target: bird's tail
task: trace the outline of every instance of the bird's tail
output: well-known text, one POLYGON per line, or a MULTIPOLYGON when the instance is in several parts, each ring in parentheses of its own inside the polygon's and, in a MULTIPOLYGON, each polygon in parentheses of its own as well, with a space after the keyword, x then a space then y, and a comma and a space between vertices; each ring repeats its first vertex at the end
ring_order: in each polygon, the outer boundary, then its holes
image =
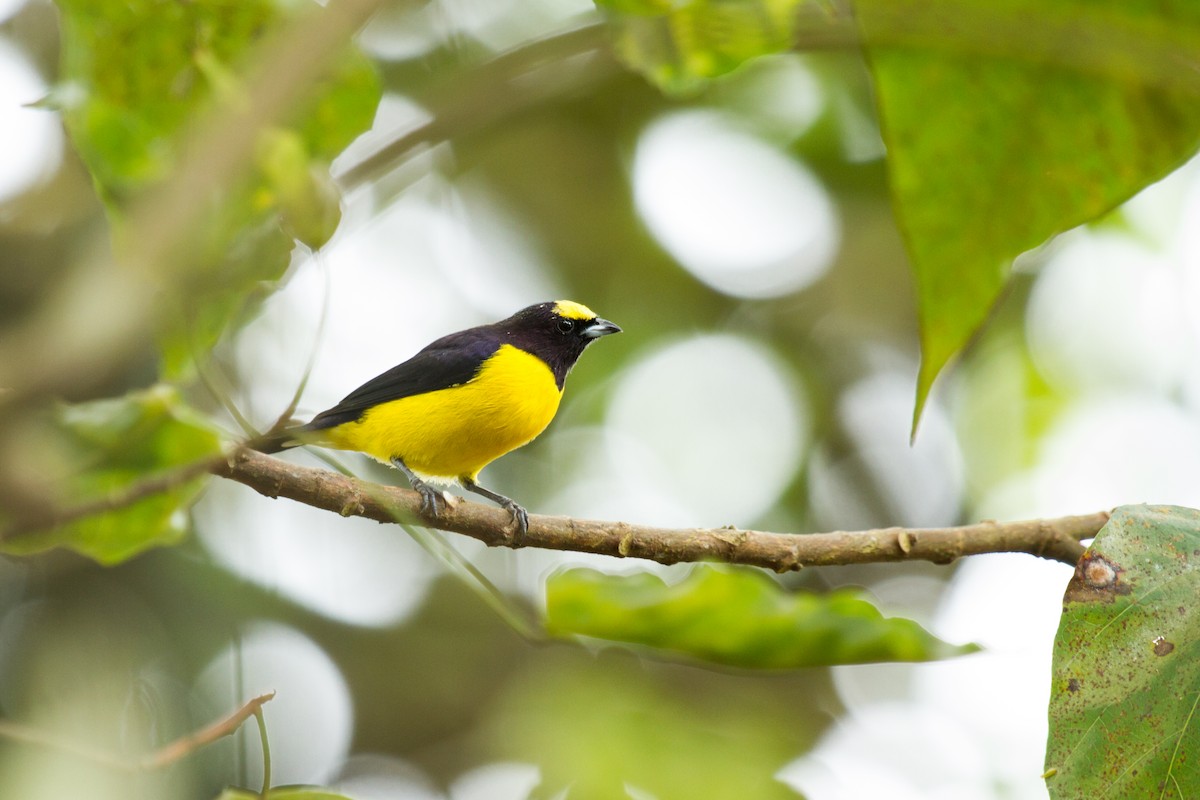
POLYGON ((265 454, 273 454, 305 444, 301 434, 308 429, 306 425, 289 425, 270 430, 246 442, 246 446, 252 449, 265 454))

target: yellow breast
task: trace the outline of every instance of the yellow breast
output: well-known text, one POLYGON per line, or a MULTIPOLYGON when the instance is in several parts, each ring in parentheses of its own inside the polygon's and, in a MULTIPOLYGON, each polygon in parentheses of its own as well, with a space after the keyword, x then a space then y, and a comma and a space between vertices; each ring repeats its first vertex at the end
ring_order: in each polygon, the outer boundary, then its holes
POLYGON ((510 345, 502 345, 471 381, 461 385, 380 404, 368 410, 359 421, 344 424, 326 432, 331 446, 363 452, 385 462, 397 456, 420 477, 450 479, 475 478, 482 468, 500 456, 531 441, 545 429, 557 411, 562 396, 549 367, 541 359, 510 345))

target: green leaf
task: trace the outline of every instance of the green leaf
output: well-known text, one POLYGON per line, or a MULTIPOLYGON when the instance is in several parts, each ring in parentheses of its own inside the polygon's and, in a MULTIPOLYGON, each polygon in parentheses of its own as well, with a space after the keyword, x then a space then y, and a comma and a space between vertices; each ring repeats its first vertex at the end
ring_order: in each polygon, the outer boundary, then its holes
POLYGON ((922 359, 917 398, 918 415, 937 374, 982 326, 1006 284, 1014 258, 1060 232, 1098 217, 1187 160, 1200 144, 1200 80, 1185 65, 1200 48, 1200 4, 1187 0, 1150 3, 1121 0, 862 0, 854 5, 867 47, 885 141, 895 210, 915 269, 921 332, 922 359))
MULTIPOLYGON (((184 136, 195 121, 223 103, 236 106, 244 90, 240 71, 260 41, 294 12, 311 10, 314 4, 287 0, 199 0, 183 3, 136 0, 118 3, 60 0, 62 23, 62 78, 66 125, 105 202, 120 244, 125 203, 172 175, 183 156, 184 136)), ((286 127, 262 131, 254 170, 239 183, 206 200, 190 240, 174 256, 196 266, 179 272, 196 276, 187 285, 170 287, 163 300, 169 322, 162 335, 164 378, 186 378, 194 355, 206 352, 224 331, 248 318, 264 287, 282 278, 296 240, 316 249, 329 240, 340 218, 340 198, 328 174, 329 161, 371 124, 382 91, 371 61, 349 46, 331 73, 296 110, 286 127)))
POLYGON ((1168 506, 1130 506, 1118 508, 1084 555, 1065 593, 1063 612, 1054 645, 1047 755, 1047 784, 1052 798, 1119 797, 1151 797, 1163 800, 1200 797, 1200 641, 1200 511, 1168 506))
POLYGON ((607 9, 618 57, 631 68, 641 73, 665 91, 678 94, 696 91, 712 78, 730 72, 752 57, 786 51, 792 44, 797 13, 805 0, 685 0, 678 2, 663 0, 597 0, 597 5, 607 9))
POLYGON ((306 242, 324 242, 331 238, 341 218, 340 197, 327 168, 314 168, 304 139, 300 134, 290 129, 274 129, 263 133, 259 143, 258 161, 265 182, 260 192, 263 202, 270 202, 279 208, 282 223, 295 239, 306 242))
MULTIPOLYGON (((317 787, 295 786, 287 786, 283 787, 272 787, 269 793, 270 800, 352 800, 352 798, 317 787)), ((228 788, 220 794, 217 800, 261 800, 262 796, 259 792, 244 789, 228 788)))
MULTIPOLYGON (((73 470, 57 482, 62 508, 69 509, 106 501, 176 469, 219 454, 219 440, 216 433, 182 404, 176 392, 163 386, 116 398, 62 408, 58 416, 63 459, 73 470)), ((134 502, 112 510, 104 510, 56 527, 0 541, 0 553, 29 554, 56 547, 68 547, 108 565, 121 562, 149 548, 178 542, 186 532, 178 513, 197 497, 206 475, 188 475, 134 502)))
POLYGON ((844 589, 821 595, 786 591, 762 572, 700 566, 674 586, 648 573, 620 577, 586 569, 573 569, 553 574, 547 582, 547 628, 557 636, 581 635, 654 647, 716 663, 749 668, 778 669, 890 661, 924 661, 975 652, 975 645, 953 646, 939 640, 910 619, 886 618, 856 591, 844 589))

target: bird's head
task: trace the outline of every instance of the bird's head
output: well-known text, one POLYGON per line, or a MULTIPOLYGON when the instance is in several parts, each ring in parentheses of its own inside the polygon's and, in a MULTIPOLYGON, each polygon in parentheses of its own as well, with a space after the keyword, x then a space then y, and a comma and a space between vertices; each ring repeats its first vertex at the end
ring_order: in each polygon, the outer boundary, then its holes
POLYGON ((588 344, 600 337, 620 332, 622 328, 607 320, 599 317, 588 307, 574 301, 561 300, 541 303, 527 307, 499 324, 511 344, 541 357, 551 367, 560 388, 570 370, 588 344))
POLYGON ((561 300, 549 304, 549 316, 555 330, 562 336, 574 336, 588 342, 605 335, 621 332, 621 328, 608 320, 599 317, 587 307, 570 300, 561 300))

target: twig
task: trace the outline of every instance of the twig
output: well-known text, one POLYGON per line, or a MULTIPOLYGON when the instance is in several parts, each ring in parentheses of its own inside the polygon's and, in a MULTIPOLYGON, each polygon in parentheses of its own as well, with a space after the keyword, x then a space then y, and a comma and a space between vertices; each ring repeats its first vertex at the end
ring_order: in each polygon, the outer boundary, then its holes
POLYGON ((524 44, 482 63, 469 66, 438 82, 417 100, 432 111, 430 120, 397 133, 394 139, 335 176, 342 189, 351 190, 375 180, 422 147, 464 134, 473 134, 547 98, 560 96, 568 90, 576 92, 620 73, 619 65, 611 53, 606 27, 600 23, 591 23, 524 44), (579 57, 592 55, 587 70, 569 68, 579 57), (541 80, 526 80, 534 72, 541 80))
POLYGON ((152 771, 166 767, 190 755, 196 751, 226 736, 233 734, 249 717, 261 715, 261 707, 275 697, 275 693, 271 692, 251 699, 235 712, 205 728, 178 739, 142 757, 132 759, 84 744, 64 739, 48 732, 6 720, 0 720, 0 737, 57 750, 105 766, 128 772, 152 771))
POLYGON ((21 517, 4 528, 0 528, 0 541, 10 540, 35 532, 49 529, 91 516, 123 508, 162 492, 177 488, 213 470, 219 464, 225 463, 230 458, 224 454, 215 457, 198 460, 133 483, 99 498, 65 508, 39 510, 36 514, 21 517))
MULTIPOLYGON (((529 642, 539 642, 544 640, 544 633, 538 621, 532 618, 514 603, 510 597, 499 589, 477 566, 451 545, 441 531, 422 525, 409 524, 401 515, 401 511, 394 506, 381 494, 392 488, 383 485, 360 481, 365 490, 374 492, 377 500, 394 512, 389 521, 399 525, 424 551, 454 574, 486 604, 494 610, 512 629, 529 642)), ((355 477, 352 471, 329 453, 318 448, 311 453, 342 475, 351 478, 355 477)))
MULTIPOLYGON (((1108 520, 1108 511, 1088 515, 1005 523, 989 521, 960 527, 923 529, 899 528, 797 535, 722 528, 702 529, 663 529, 618 522, 604 522, 531 515, 523 546, 647 559, 666 564, 699 561, 715 561, 756 566, 784 572, 803 567, 920 560, 946 564, 964 556, 998 552, 1021 552, 1074 565, 1084 550, 1079 540, 1092 538, 1108 520)), ((297 465, 245 449, 214 468, 213 473, 242 483, 271 498, 284 497, 346 516, 357 516, 387 523, 399 521, 415 522, 475 538, 490 546, 512 546, 509 512, 471 502, 452 500, 437 520, 426 520, 419 515, 420 496, 407 489, 380 486, 322 470, 297 465)))
POLYGON ((259 716, 263 705, 276 697, 273 691, 253 698, 227 717, 205 728, 174 741, 136 762, 136 769, 149 771, 162 768, 184 758, 199 749, 236 732, 244 722, 252 716, 259 716))

